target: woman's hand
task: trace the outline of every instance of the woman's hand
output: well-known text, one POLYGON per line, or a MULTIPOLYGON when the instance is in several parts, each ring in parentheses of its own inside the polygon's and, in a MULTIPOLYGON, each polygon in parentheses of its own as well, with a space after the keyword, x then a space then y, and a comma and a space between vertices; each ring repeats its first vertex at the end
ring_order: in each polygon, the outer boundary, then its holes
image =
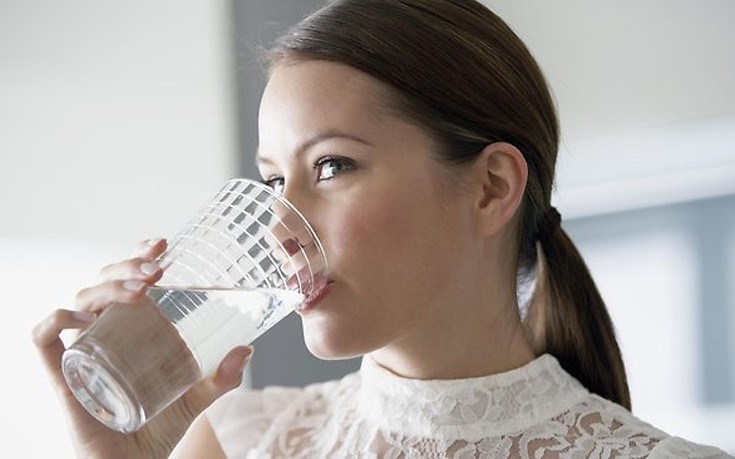
POLYGON ((166 240, 158 240, 141 242, 130 259, 104 267, 101 271, 101 283, 80 291, 76 298, 76 311, 57 309, 33 329, 33 340, 42 358, 46 371, 68 417, 75 448, 78 456, 88 458, 162 458, 167 457, 198 414, 220 396, 240 384, 244 367, 252 353, 252 348, 243 346, 233 349, 223 360, 215 372, 196 384, 179 399, 139 430, 130 434, 123 434, 109 429, 89 414, 75 398, 66 384, 61 369, 61 360, 65 347, 59 336, 62 331, 68 329, 82 329, 88 326, 100 312, 113 303, 134 303, 142 299, 150 286, 160 279, 163 273, 154 261, 166 248, 166 240))

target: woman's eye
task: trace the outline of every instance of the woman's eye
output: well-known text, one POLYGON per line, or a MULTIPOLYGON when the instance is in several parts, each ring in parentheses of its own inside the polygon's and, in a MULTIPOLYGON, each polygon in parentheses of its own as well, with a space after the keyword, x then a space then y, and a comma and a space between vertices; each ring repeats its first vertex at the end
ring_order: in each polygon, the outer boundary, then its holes
POLYGON ((283 177, 274 177, 263 181, 264 185, 271 187, 275 192, 282 195, 285 187, 285 181, 283 177))
POLYGON ((317 161, 314 167, 317 172, 317 181, 324 181, 332 179, 340 173, 355 169, 355 162, 349 159, 341 157, 326 157, 317 161))

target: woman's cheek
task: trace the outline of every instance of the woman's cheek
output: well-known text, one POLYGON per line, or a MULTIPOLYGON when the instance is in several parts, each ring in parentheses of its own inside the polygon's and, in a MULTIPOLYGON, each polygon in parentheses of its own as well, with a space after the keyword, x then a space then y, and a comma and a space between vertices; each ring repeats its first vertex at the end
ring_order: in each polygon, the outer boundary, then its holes
POLYGON ((344 212, 341 218, 336 218, 335 221, 340 221, 339 225, 335 225, 338 232, 338 237, 343 247, 355 249, 360 246, 369 246, 373 248, 380 248, 376 246, 395 242, 396 238, 394 234, 396 228, 401 226, 403 221, 407 218, 406 209, 400 202, 393 202, 389 199, 374 196, 354 205, 350 206, 350 210, 344 212))

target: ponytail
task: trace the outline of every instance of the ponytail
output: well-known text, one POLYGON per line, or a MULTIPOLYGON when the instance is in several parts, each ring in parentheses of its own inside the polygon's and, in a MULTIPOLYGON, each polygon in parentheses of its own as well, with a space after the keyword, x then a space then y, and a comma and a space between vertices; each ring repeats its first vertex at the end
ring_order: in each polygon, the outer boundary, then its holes
POLYGON ((524 320, 536 353, 549 353, 555 356, 565 370, 574 376, 590 391, 630 409, 631 403, 624 365, 614 332, 613 325, 602 298, 581 255, 566 233, 559 225, 544 228, 543 223, 538 233, 536 288, 524 320))

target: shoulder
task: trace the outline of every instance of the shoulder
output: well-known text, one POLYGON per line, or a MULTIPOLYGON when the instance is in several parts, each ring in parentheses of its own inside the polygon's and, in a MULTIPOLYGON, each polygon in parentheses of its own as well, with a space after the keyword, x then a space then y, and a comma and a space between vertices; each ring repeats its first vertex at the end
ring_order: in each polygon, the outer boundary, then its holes
POLYGON ((236 419, 251 421, 255 419, 274 415, 280 411, 303 393, 303 389, 286 387, 271 387, 261 390, 248 389, 241 387, 229 392, 217 400, 207 409, 206 414, 212 425, 218 425, 236 419))
POLYGON ((299 388, 275 387, 262 390, 252 390, 241 387, 229 392, 217 400, 205 411, 205 415, 217 440, 228 457, 243 457, 251 449, 257 445, 260 439, 267 430, 275 417, 298 398, 304 391, 299 388))
POLYGON ((723 451, 715 447, 697 444, 677 437, 668 437, 663 440, 654 448, 649 457, 650 459, 667 458, 681 458, 704 459, 717 459, 732 458, 732 456, 728 455, 723 451))
POLYGON ((240 387, 229 392, 215 402, 206 412, 209 421, 214 425, 218 425, 238 419, 249 423, 257 419, 271 419, 281 415, 286 410, 296 404, 311 403, 331 400, 354 382, 357 375, 352 374, 347 376, 340 380, 312 384, 304 387, 291 387, 271 386, 257 390, 240 387))
POLYGON ((596 395, 590 394, 557 419, 565 424, 566 437, 575 448, 586 451, 586 456, 656 458, 725 458, 729 456, 717 448, 700 445, 672 436, 640 419, 623 407, 596 395))
POLYGON ((314 384, 302 388, 273 386, 258 390, 239 388, 233 390, 223 396, 210 406, 205 413, 214 433, 228 457, 245 457, 249 451, 257 447, 263 439, 269 437, 273 432, 299 419, 303 419, 306 414, 316 415, 330 411, 332 405, 338 404, 337 400, 345 387, 354 383, 356 375, 349 375, 341 380, 314 384))
MULTIPOLYGON (((271 409, 277 411, 277 415, 273 420, 273 424, 279 429, 287 429, 293 425, 301 425, 305 423, 321 422, 333 415, 335 410, 339 411, 349 405, 359 384, 359 374, 350 374, 339 380, 324 382, 308 385, 301 389, 296 397, 292 397, 287 405, 276 406, 271 401, 271 409)), ((263 392, 274 391, 280 391, 280 388, 268 388, 263 392)))

